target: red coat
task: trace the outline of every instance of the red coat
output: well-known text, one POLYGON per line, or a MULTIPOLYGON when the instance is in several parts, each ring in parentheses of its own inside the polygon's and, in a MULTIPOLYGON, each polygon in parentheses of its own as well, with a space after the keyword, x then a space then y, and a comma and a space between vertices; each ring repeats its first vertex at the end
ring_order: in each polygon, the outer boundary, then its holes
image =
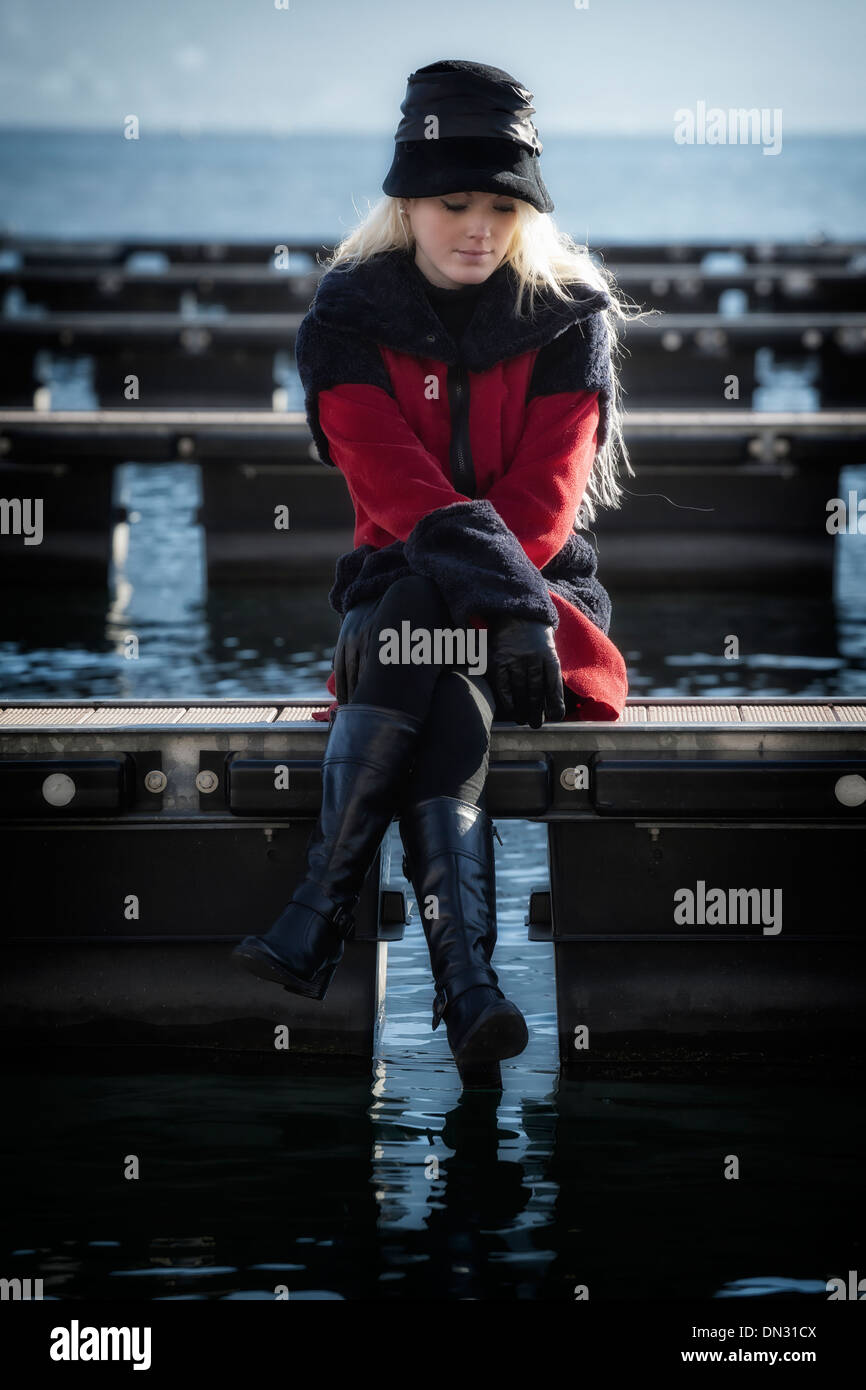
MULTIPOLYGON (((594 552, 573 527, 597 449, 606 433, 610 394, 609 340, 602 310, 610 302, 605 293, 572 286, 575 302, 565 306, 548 294, 530 319, 511 318, 515 280, 505 264, 490 276, 461 346, 461 358, 426 298, 415 261, 403 252, 390 252, 351 268, 339 267, 325 275, 297 335, 296 352, 310 426, 322 460, 343 472, 355 509, 354 552, 342 557, 330 602, 341 613, 362 599, 384 591, 425 539, 455 522, 483 520, 462 551, 469 568, 450 596, 452 616, 467 592, 474 595, 480 612, 461 613, 477 627, 485 624, 480 614, 498 606, 519 612, 521 584, 526 580, 527 616, 551 615, 570 719, 615 720, 623 710, 628 690, 625 660, 606 634, 611 604, 594 574, 594 552), (510 574, 517 598, 492 598, 484 585, 494 571, 510 574), (470 565, 489 537, 496 550, 476 581, 470 565)), ((313 717, 328 719, 337 701, 313 717)), ((326 687, 335 696, 333 671, 326 687)))

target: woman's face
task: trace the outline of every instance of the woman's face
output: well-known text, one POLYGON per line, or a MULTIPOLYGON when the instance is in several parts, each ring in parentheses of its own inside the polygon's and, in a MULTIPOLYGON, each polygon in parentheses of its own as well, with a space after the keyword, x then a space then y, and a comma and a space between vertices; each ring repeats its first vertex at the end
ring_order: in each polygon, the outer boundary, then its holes
POLYGON ((433 284, 443 288, 457 288, 461 285, 483 283, 503 261, 516 226, 518 200, 509 195, 472 192, 403 199, 407 209, 404 224, 410 226, 416 242, 415 261, 421 271, 433 284))

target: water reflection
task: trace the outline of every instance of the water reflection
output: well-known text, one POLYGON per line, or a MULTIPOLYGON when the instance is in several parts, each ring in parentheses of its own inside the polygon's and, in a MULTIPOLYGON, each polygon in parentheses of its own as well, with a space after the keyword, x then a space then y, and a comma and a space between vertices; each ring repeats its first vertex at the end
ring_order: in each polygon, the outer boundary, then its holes
POLYGON ((20 1081, 9 1086, 17 1143, 4 1154, 4 1175, 16 1192, 15 1210, 5 1214, 1 1261, 6 1277, 42 1277, 46 1297, 126 1301, 156 1298, 410 1298, 575 1300, 584 1288, 591 1299, 765 1297, 787 1291, 826 1299, 825 1280, 856 1265, 857 1236, 849 1218, 864 1156, 862 1132, 850 1132, 850 1095, 843 1086, 671 1083, 562 1080, 538 1098, 484 1091, 457 1094, 434 1068, 428 1088, 407 1093, 400 1078, 371 1106, 369 1085, 332 1076, 311 1086, 298 1079, 130 1077, 114 1087, 102 1076, 40 1082, 40 1124, 20 1081), (124 1182, 120 1162, 132 1150, 141 1156, 140 1183, 124 1182), (724 1159, 734 1151, 741 1160, 741 1181, 724 1180, 724 1159), (756 1268, 773 1270, 772 1278, 743 1275, 756 1268))

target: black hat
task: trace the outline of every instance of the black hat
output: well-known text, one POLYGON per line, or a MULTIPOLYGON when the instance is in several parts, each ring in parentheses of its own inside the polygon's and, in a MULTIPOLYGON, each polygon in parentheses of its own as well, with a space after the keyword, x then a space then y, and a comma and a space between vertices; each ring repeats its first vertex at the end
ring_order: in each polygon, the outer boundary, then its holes
POLYGON ((402 107, 403 117, 396 132, 393 162, 381 189, 391 197, 427 197, 457 191, 485 191, 520 198, 546 214, 555 208, 541 176, 539 157, 543 147, 531 118, 535 108, 530 104, 533 94, 502 69, 464 60, 441 60, 410 74, 402 107))

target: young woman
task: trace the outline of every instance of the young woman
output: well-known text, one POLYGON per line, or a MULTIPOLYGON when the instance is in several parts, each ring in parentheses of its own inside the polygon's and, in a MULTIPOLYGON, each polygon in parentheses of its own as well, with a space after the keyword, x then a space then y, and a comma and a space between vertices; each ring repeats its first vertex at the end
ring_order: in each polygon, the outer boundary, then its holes
POLYGON ((328 689, 336 698, 321 716, 332 721, 322 768, 322 811, 308 847, 307 876, 267 935, 248 938, 234 951, 241 966, 296 993, 321 1000, 339 963, 361 886, 395 812, 399 814, 405 871, 415 889, 436 985, 433 1028, 443 1019, 458 1069, 519 1054, 529 1041, 524 1018, 502 992, 490 960, 497 939, 493 831, 484 800, 493 717, 540 727, 544 719, 617 719, 628 690, 624 659, 607 636, 611 601, 596 577, 596 554, 577 527, 601 505, 621 504, 615 469, 618 452, 631 470, 622 437, 613 318, 626 318, 609 275, 549 220, 553 204, 541 178, 532 94, 500 68, 448 59, 411 74, 383 199, 336 250, 297 334, 296 355, 311 430, 323 462, 343 472, 357 513, 353 550, 339 558, 329 602, 343 617, 328 689), (486 650, 486 662, 451 659, 433 635, 448 631, 486 650), (415 660, 388 661, 392 631, 411 634, 415 660))

